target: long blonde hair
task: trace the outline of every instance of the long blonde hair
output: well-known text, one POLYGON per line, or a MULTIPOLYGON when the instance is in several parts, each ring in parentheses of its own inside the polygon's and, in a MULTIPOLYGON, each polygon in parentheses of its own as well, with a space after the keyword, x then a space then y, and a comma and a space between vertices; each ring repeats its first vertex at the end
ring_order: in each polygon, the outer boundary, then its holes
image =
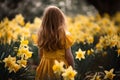
POLYGON ((65 18, 63 13, 58 7, 52 6, 50 6, 45 9, 42 21, 38 34, 38 44, 39 48, 44 49, 48 51, 52 51, 54 50, 61 49, 65 48, 66 41, 65 28, 66 27, 65 18))

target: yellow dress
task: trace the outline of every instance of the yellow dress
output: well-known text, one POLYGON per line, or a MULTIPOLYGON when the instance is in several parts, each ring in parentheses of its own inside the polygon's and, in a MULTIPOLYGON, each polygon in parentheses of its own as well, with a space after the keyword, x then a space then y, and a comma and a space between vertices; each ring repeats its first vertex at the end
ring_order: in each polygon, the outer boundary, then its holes
MULTIPOLYGON (((63 61, 67 67, 68 65, 68 64, 65 58, 65 49, 60 49, 62 50, 53 51, 55 52, 51 51, 53 52, 48 52, 44 50, 43 53, 43 55, 41 59, 40 63, 37 68, 36 71, 36 73, 35 80, 55 80, 55 74, 53 72, 52 68, 54 64, 55 59, 56 60, 59 61, 63 61)), ((71 47, 73 43, 73 39, 71 35, 69 34, 71 33, 66 33, 67 38, 66 41, 67 46, 65 47, 67 48, 71 47)))

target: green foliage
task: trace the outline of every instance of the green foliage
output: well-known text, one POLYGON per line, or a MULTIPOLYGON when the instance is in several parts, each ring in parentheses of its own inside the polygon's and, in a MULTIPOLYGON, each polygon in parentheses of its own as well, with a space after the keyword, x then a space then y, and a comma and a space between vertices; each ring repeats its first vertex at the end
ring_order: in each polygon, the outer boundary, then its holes
POLYGON ((93 44, 89 44, 85 43, 87 44, 80 43, 76 43, 72 46, 72 50, 74 57, 75 61, 75 68, 78 73, 77 72, 76 80, 89 80, 96 74, 102 77, 100 78, 103 80, 104 80, 105 73, 104 70, 111 70, 109 69, 114 68, 116 76, 115 75, 114 80, 116 80, 120 78, 119 76, 120 72, 119 74, 120 68, 120 58, 117 53, 117 48, 116 46, 111 48, 111 47, 108 46, 105 50, 104 48, 103 51, 97 51, 95 47, 95 46, 98 42, 99 38, 97 37, 96 37, 95 36, 93 44), (86 52, 85 59, 82 59, 80 62, 79 60, 75 58, 76 54, 74 53, 80 48, 84 51, 88 51, 87 50, 92 48, 94 51, 94 53, 90 55, 87 55, 87 52, 86 52))
MULTIPOLYGON (((17 55, 17 51, 19 47, 20 43, 21 42, 11 42, 10 46, 9 44, 0 44, 0 80, 6 80, 10 79, 15 80, 34 80, 34 74, 29 71, 31 67, 30 68, 29 62, 27 66, 27 67, 19 69, 16 73, 14 72, 9 73, 9 71, 6 67, 5 69, 5 63, 3 62, 2 61, 7 57, 10 55, 13 57, 17 55)), ((19 59, 19 57, 16 58, 19 59)))

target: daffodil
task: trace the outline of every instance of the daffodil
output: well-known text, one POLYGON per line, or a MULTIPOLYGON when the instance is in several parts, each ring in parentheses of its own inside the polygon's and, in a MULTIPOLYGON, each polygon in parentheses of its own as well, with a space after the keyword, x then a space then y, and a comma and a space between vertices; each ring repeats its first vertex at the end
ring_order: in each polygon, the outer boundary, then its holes
POLYGON ((26 48, 22 48, 20 47, 18 51, 17 56, 19 56, 23 55, 28 52, 28 49, 26 48))
POLYGON ((35 44, 37 44, 37 38, 38 40, 37 35, 33 34, 31 35, 33 36, 31 36, 34 43, 35 44))
POLYGON ((9 67, 13 65, 12 64, 16 62, 16 57, 11 57, 11 55, 10 55, 2 61, 5 63, 5 67, 9 67))
POLYGON ((64 66, 64 62, 59 62, 56 60, 55 59, 55 63, 52 68, 54 72, 55 73, 59 75, 64 71, 64 67, 62 66, 64 66))
POLYGON ((92 36, 88 36, 87 38, 87 42, 90 44, 93 43, 94 40, 92 36))
POLYGON ((64 79, 65 80, 74 80, 74 78, 77 73, 74 69, 73 71, 73 69, 70 65, 67 69, 65 69, 64 73, 62 75, 64 79))
POLYGON ((22 67, 26 67, 27 64, 27 60, 21 59, 22 60, 18 60, 17 63, 22 67))
POLYGON ((85 51, 82 51, 80 48, 76 53, 76 59, 82 60, 80 59, 85 59, 85 51))
POLYGON ((93 49, 89 49, 91 50, 87 50, 87 54, 90 55, 94 52, 93 49))
POLYGON ((106 75, 105 76, 104 78, 107 79, 113 80, 113 79, 115 75, 116 74, 113 74, 114 69, 113 68, 109 71, 106 70, 104 71, 106 75))
POLYGON ((27 51, 24 55, 25 59, 28 59, 32 57, 32 52, 31 51, 27 51))
POLYGON ((32 54, 31 50, 30 52, 28 48, 21 47, 23 48, 20 47, 18 51, 17 56, 24 58, 23 57, 26 59, 31 58, 32 54))
POLYGON ((21 36, 23 36, 27 38, 30 37, 31 33, 30 35, 30 31, 29 28, 22 27, 21 30, 21 36))
POLYGON ((15 73, 20 69, 20 65, 16 64, 14 64, 12 68, 12 69, 15 73))
POLYGON ((7 67, 9 71, 10 74, 12 71, 17 72, 20 68, 20 67, 16 62, 16 57, 11 57, 10 55, 2 61, 5 63, 5 67, 7 67))
POLYGON ((25 28, 30 28, 31 25, 30 22, 28 22, 25 24, 25 28))

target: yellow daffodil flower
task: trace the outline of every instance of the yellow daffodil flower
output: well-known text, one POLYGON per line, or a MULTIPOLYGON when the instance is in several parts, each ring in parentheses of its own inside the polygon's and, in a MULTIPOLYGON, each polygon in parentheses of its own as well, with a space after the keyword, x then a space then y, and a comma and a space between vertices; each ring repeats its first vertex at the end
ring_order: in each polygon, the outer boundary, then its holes
POLYGON ((88 36, 87 38, 87 42, 90 44, 93 43, 94 40, 92 36, 88 36))
POLYGON ((16 62, 16 57, 11 57, 10 55, 2 61, 5 63, 5 67, 9 67, 13 65, 12 64, 16 62))
POLYGON ((23 36, 27 38, 30 37, 30 32, 29 28, 27 28, 23 27, 22 29, 21 27, 21 36, 23 36))
POLYGON ((18 60, 17 63, 22 67, 26 67, 27 64, 27 60, 21 59, 22 60, 18 60))
POLYGON ((63 65, 64 67, 64 62, 59 62, 56 60, 55 59, 55 63, 52 68, 54 72, 55 73, 59 75, 64 71, 63 65))
POLYGON ((85 59, 85 51, 82 51, 80 48, 76 53, 76 59, 82 60, 80 59, 85 59))
POLYGON ((17 55, 18 56, 20 57, 20 55, 23 59, 23 56, 26 60, 27 59, 32 57, 32 52, 30 52, 28 48, 19 48, 17 55))
POLYGON ((65 68, 65 71, 62 75, 64 79, 65 80, 74 80, 74 78, 77 73, 74 69, 73 71, 73 69, 70 65, 66 70, 65 68))
POLYGON ((10 55, 2 61, 5 63, 5 67, 8 67, 9 73, 13 72, 11 71, 17 72, 20 68, 20 67, 16 62, 16 57, 11 57, 10 55))
POLYGON ((28 51, 24 54, 25 56, 24 55, 25 59, 28 59, 32 57, 32 52, 28 51))
POLYGON ((114 69, 113 68, 109 71, 106 70, 104 71, 106 75, 105 75, 104 79, 108 79, 113 80, 114 76, 116 75, 114 74, 113 73, 114 69))
POLYGON ((18 56, 22 58, 27 59, 32 57, 32 53, 33 52, 29 51, 28 42, 28 40, 24 40, 24 37, 22 37, 21 40, 21 42, 17 55, 18 56))
POLYGON ((30 28, 31 25, 30 22, 28 22, 25 24, 25 28, 30 28))
POLYGON ((21 43, 21 45, 28 45, 28 40, 22 40, 21 43))
POLYGON ((18 51, 17 56, 19 56, 23 55, 28 52, 28 49, 26 48, 22 48, 20 47, 18 51))
POLYGON ((20 65, 16 64, 14 64, 12 68, 14 69, 12 70, 16 73, 20 68, 20 65))
POLYGON ((16 22, 23 26, 24 26, 25 22, 24 24, 24 17, 21 15, 23 14, 19 14, 15 16, 15 18, 16 22))
POLYGON ((87 50, 87 54, 90 55, 94 52, 93 49, 89 49, 91 50, 87 50))
POLYGON ((33 34, 32 33, 32 37, 31 35, 33 41, 36 46, 37 43, 37 38, 38 40, 37 35, 33 34))

